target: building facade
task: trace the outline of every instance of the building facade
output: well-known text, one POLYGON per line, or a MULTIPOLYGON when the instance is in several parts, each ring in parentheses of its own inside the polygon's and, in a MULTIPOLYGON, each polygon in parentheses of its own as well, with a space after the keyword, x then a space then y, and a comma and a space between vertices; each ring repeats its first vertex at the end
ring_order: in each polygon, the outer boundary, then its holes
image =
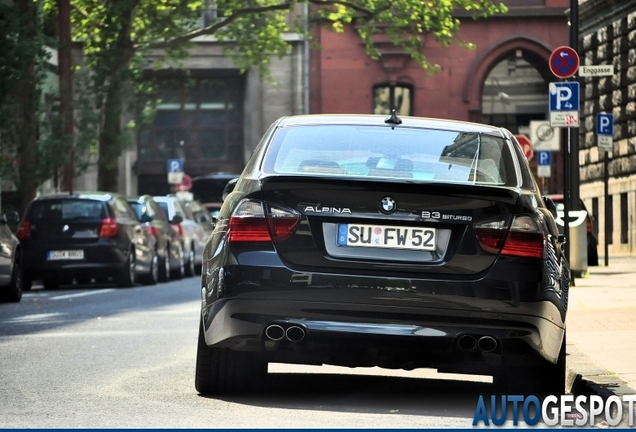
POLYGON ((580 135, 580 175, 581 183, 580 194, 588 210, 594 215, 599 242, 599 250, 602 255, 607 240, 609 255, 636 254, 636 34, 636 3, 631 0, 588 0, 580 3, 580 35, 579 52, 582 64, 593 65, 614 65, 614 75, 609 77, 581 78, 582 105, 580 135), (600 112, 613 113, 615 122, 612 152, 599 151, 595 131, 595 116, 600 112), (608 196, 605 195, 605 178, 606 168, 608 180, 608 196))
POLYGON ((271 79, 260 77, 257 71, 241 72, 223 53, 223 44, 211 38, 200 38, 196 40, 188 58, 182 61, 178 70, 167 64, 158 69, 147 70, 147 79, 152 80, 155 115, 153 123, 138 134, 136 144, 127 150, 120 159, 120 191, 127 194, 168 194, 172 189, 167 180, 167 160, 177 158, 184 160, 184 173, 192 177, 218 172, 240 172, 261 137, 272 122, 283 115, 300 114, 304 112, 304 48, 305 41, 298 35, 290 34, 285 36, 291 46, 290 52, 281 59, 271 59, 271 79))
MULTIPOLYGON (((375 44, 383 55, 376 62, 366 55, 361 40, 351 27, 342 34, 320 27, 313 28, 313 37, 321 47, 310 52, 310 104, 312 113, 368 113, 387 114, 393 107, 400 115, 413 115, 483 122, 506 127, 516 134, 529 134, 530 121, 548 119, 548 83, 555 80, 547 64, 553 48, 568 44, 568 18, 566 14, 568 0, 510 0, 505 2, 509 9, 508 13, 485 19, 474 20, 468 15, 457 15, 461 20, 460 39, 477 44, 476 50, 468 50, 456 44, 445 48, 436 43, 431 35, 426 36, 423 52, 431 63, 442 65, 442 71, 431 77, 415 62, 379 36, 375 44)), ((553 156, 551 177, 541 181, 545 193, 562 193, 563 164, 561 152, 553 156)), ((531 166, 537 164, 531 159, 531 166)))

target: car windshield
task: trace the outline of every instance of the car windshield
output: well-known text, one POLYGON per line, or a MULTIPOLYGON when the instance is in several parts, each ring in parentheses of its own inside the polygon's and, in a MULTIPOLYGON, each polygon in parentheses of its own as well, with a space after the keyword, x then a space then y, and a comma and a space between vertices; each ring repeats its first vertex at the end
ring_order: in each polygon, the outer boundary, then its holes
POLYGON ((368 126, 337 125, 282 127, 274 137, 264 163, 265 173, 280 174, 389 178, 455 182, 471 184, 482 183, 501 185, 517 185, 513 162, 509 147, 503 139, 483 134, 416 128, 395 128, 368 126))
POLYGON ((29 212, 29 219, 35 221, 39 220, 52 221, 65 221, 83 219, 101 219, 106 217, 103 201, 89 200, 71 199, 73 200, 55 200, 37 201, 33 203, 29 212))

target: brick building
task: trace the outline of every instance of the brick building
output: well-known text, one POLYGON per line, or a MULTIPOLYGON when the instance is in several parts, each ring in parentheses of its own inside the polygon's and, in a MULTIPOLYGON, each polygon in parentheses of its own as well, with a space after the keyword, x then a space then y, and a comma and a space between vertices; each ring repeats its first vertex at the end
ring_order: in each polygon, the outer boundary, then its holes
MULTIPOLYGON (((548 67, 549 55, 555 47, 568 44, 567 0, 509 0, 504 3, 509 7, 509 13, 486 19, 473 20, 468 14, 459 15, 461 22, 460 38, 477 44, 476 50, 468 50, 456 44, 448 48, 440 47, 429 34, 425 41, 424 53, 430 61, 441 65, 442 71, 430 77, 419 65, 381 38, 375 43, 383 55, 379 61, 372 60, 365 53, 360 39, 352 28, 348 28, 343 35, 318 26, 313 29, 313 35, 320 48, 310 52, 310 113, 387 113, 394 107, 399 114, 436 117, 484 122, 506 127, 514 133, 529 133, 528 127, 530 120, 543 120, 548 118, 548 83, 555 80, 548 67)), ((552 176, 542 186, 547 193, 562 192, 562 156, 556 153, 553 157, 552 176)))

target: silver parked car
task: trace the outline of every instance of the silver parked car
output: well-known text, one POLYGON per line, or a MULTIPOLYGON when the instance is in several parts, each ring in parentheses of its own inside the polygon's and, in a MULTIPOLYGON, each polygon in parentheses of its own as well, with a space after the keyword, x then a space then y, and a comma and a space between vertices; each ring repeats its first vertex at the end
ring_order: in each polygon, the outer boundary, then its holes
POLYGON ((22 297, 22 255, 19 241, 11 231, 9 224, 17 224, 19 221, 19 215, 14 211, 8 211, 0 216, 0 301, 15 302, 19 302, 22 297))
POLYGON ((202 266, 202 260, 204 244, 207 234, 197 221, 193 218, 192 213, 186 210, 184 202, 175 196, 169 195, 167 196, 153 196, 154 200, 163 208, 172 224, 178 231, 183 240, 182 248, 186 258, 185 267, 185 276, 192 276, 199 274, 202 266))

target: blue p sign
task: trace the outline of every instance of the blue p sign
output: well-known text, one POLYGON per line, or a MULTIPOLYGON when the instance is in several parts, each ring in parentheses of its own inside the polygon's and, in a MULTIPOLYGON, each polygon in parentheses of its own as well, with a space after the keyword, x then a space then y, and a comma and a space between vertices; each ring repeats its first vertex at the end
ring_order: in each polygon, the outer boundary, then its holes
POLYGON ((597 135, 604 135, 613 136, 614 132, 614 118, 613 114, 603 113, 598 113, 596 117, 596 131, 597 135))
POLYGON ((540 166, 550 166, 551 164, 551 152, 549 151, 541 151, 537 152, 537 164, 540 166))

